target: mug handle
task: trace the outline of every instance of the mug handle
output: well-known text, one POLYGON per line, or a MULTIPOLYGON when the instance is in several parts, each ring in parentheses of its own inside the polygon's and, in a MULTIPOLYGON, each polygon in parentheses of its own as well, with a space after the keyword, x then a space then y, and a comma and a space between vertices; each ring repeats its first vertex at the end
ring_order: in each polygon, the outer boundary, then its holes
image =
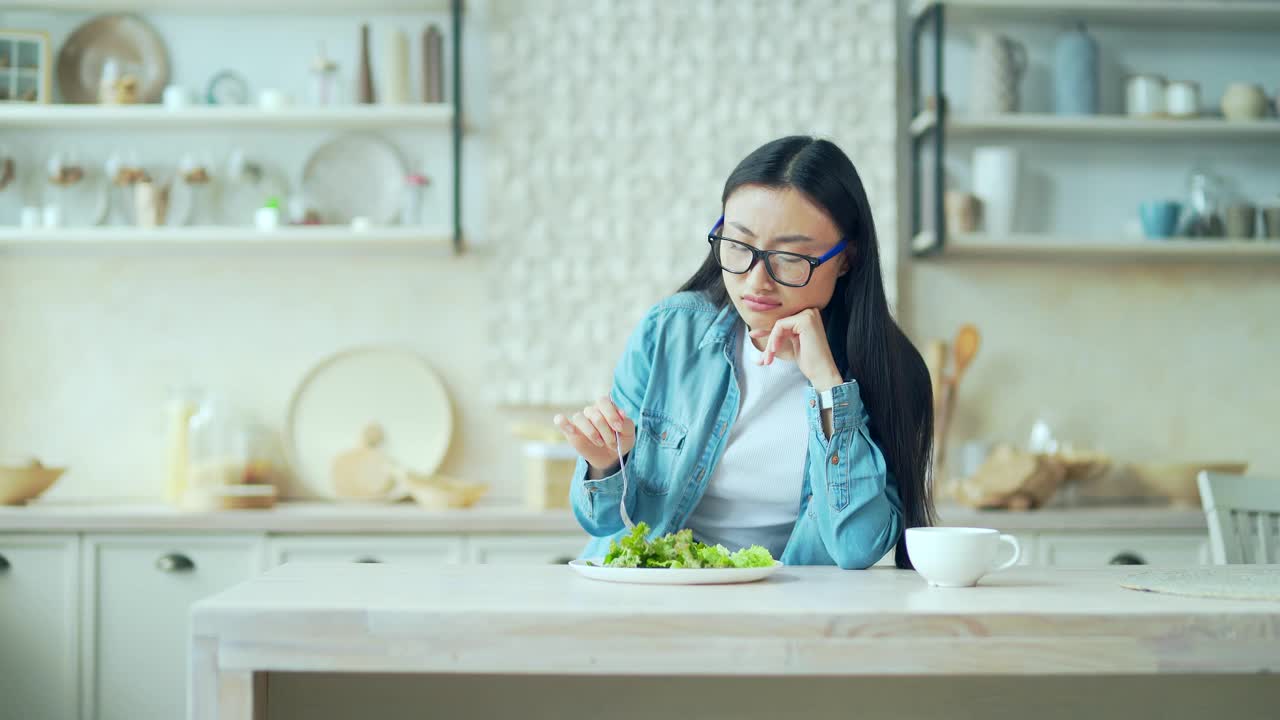
POLYGON ((1012 558, 1000 565, 992 569, 991 572, 997 572, 1008 568, 1016 564, 1020 557, 1021 553, 1019 544, 1015 537, 1007 534, 1000 534, 999 539, 1002 543, 1007 543, 1012 545, 1014 551, 1012 558))

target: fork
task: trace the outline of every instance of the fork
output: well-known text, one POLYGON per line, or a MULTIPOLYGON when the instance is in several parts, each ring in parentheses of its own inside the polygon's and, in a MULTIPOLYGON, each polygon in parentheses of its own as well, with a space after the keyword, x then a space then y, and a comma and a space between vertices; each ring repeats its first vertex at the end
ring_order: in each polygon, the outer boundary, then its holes
POLYGON ((626 505, 626 499, 628 484, 628 477, 625 468, 625 464, 621 450, 620 434, 615 430, 615 448, 618 454, 620 469, 622 476, 622 493, 620 501, 620 513, 624 526, 629 530, 633 529, 635 526, 627 512, 626 505))

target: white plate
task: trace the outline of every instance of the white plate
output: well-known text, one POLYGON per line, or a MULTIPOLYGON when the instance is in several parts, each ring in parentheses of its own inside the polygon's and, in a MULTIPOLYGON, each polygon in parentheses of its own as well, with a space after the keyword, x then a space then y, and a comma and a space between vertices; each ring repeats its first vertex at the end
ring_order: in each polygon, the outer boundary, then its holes
POLYGON ((317 211, 325 223, 348 224, 356 217, 366 217, 373 225, 391 225, 399 218, 406 180, 407 170, 395 147, 378 136, 366 134, 347 134, 326 142, 314 151, 306 162, 302 175, 302 188, 309 206, 317 211))
MULTIPOLYGON (((293 394, 285 430, 285 444, 295 475, 308 495, 336 499, 330 471, 335 457, 359 446, 363 430, 370 422, 378 422, 386 433, 382 447, 390 458, 407 470, 426 475, 435 474, 444 459, 450 443, 453 426, 452 407, 443 384, 425 360, 413 352, 399 348, 373 347, 348 350, 328 357, 311 370, 293 394)), ((387 501, 403 499, 409 492, 403 487, 387 501)))
POLYGON ((620 583, 675 585, 729 584, 754 582, 766 578, 785 565, 777 560, 772 567, 747 568, 676 569, 654 568, 618 568, 601 566, 603 559, 590 560, 597 566, 587 565, 587 560, 578 559, 570 562, 569 566, 583 576, 595 580, 620 583))

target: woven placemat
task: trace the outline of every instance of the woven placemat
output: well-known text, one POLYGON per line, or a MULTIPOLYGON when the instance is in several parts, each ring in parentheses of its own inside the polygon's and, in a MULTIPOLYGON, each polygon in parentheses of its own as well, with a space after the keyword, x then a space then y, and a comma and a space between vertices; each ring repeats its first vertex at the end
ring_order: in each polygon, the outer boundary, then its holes
POLYGON ((1258 566, 1236 565, 1172 570, 1147 570, 1135 573, 1121 582, 1122 587, 1135 590, 1200 597, 1231 599, 1280 601, 1280 565, 1258 566))

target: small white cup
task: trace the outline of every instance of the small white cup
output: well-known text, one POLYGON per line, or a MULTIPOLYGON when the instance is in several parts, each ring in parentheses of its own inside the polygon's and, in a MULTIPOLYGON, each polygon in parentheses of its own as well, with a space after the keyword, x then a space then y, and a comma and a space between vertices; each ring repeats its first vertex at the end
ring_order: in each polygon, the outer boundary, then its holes
POLYGON ((289 97, 283 92, 279 90, 268 88, 260 91, 258 101, 259 107, 264 110, 279 110, 289 105, 289 97))
POLYGON ((254 223, 257 230, 262 231, 274 231, 279 227, 280 221, 280 212, 278 208, 272 207, 262 207, 255 210, 254 223))
POLYGON ((986 528, 941 527, 907 528, 905 533, 907 549, 915 569, 933 587, 973 587, 984 575, 1012 567, 1020 558, 1020 547, 1015 537, 986 528), (996 565, 996 556, 1002 542, 1013 546, 1013 557, 1001 564, 996 565))
POLYGON ((57 228, 61 226, 61 210, 60 206, 53 204, 43 206, 42 211, 43 226, 47 228, 57 228))
POLYGON ((23 229, 33 229, 41 227, 41 208, 33 206, 26 206, 21 209, 20 216, 20 224, 23 229))
POLYGON ((163 104, 166 109, 175 110, 187 107, 190 103, 190 94, 185 87, 178 85, 169 85, 164 88, 162 98, 163 104))

